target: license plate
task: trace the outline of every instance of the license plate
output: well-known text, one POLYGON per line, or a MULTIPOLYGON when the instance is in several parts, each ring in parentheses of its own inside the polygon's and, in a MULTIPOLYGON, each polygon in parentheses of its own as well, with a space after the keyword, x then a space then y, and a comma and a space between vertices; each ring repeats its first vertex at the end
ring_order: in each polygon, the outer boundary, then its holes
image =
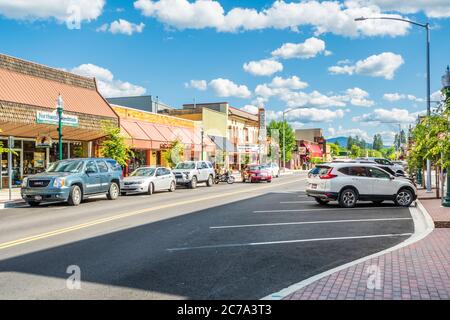
POLYGON ((312 184, 310 185, 311 189, 317 189, 317 184, 312 184))
POLYGON ((33 198, 37 201, 41 201, 42 200, 42 196, 38 195, 33 198))

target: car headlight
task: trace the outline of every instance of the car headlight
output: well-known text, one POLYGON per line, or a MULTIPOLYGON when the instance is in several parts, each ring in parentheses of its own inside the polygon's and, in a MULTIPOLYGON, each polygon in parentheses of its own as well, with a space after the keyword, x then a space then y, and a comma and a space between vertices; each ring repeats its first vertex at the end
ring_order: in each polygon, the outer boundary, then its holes
POLYGON ((28 177, 25 177, 22 182, 21 186, 22 188, 26 188, 28 184, 28 177))
POLYGON ((53 183, 53 187, 58 188, 64 187, 65 185, 65 178, 56 178, 53 183))

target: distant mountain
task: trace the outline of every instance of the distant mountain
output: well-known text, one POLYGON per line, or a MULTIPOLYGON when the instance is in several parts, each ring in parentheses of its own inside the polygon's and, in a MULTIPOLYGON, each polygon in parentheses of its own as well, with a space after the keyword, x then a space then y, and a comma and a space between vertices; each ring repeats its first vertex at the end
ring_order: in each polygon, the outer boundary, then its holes
POLYGON ((341 136, 343 137, 338 137, 327 139, 325 140, 329 143, 334 143, 338 142, 338 144, 342 147, 346 147, 347 145, 348 137, 345 137, 341 136))

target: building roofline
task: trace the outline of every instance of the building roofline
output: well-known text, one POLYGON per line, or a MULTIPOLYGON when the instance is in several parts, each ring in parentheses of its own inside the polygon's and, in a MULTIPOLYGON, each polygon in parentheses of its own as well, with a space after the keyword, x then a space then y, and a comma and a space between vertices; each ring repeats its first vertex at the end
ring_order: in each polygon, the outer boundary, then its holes
MULTIPOLYGON (((126 109, 128 110, 140 112, 152 115, 156 115, 159 116, 173 119, 178 120, 183 120, 188 122, 197 123, 200 121, 195 121, 193 120, 176 117, 164 114, 156 113, 148 111, 138 109, 124 106, 119 105, 110 103, 110 105, 112 108, 114 110, 113 108, 116 107, 126 109)), ((119 118, 120 120, 120 115, 119 118)))

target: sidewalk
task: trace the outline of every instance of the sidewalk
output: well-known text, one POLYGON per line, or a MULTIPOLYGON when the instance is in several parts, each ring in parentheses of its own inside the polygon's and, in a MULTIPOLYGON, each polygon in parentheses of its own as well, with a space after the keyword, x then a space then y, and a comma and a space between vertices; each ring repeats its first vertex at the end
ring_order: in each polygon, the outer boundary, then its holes
POLYGON ((0 190, 0 209, 3 209, 9 207, 13 207, 18 204, 22 204, 23 202, 20 192, 20 188, 12 188, 11 193, 11 201, 9 198, 9 189, 7 188, 3 188, 5 189, 0 190))
POLYGON ((382 254, 327 275, 304 286, 284 297, 282 299, 297 300, 377 300, 385 299, 390 300, 433 299, 450 299, 450 228, 450 208, 443 208, 440 204, 441 199, 432 199, 421 189, 419 195, 420 202, 435 224, 435 228, 423 239, 399 249, 382 254), (379 272, 379 284, 374 287, 368 284, 374 284, 371 271, 375 266, 379 272))

